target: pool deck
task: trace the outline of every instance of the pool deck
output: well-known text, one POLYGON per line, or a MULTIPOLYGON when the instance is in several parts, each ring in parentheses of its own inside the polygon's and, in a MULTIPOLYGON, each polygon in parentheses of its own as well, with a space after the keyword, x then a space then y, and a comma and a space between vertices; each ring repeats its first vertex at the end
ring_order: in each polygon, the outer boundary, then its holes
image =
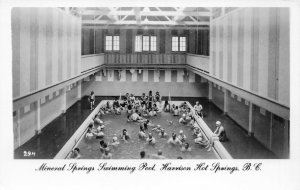
MULTIPOLYGON (((52 159, 59 151, 87 117, 92 112, 89 110, 89 106, 86 96, 82 100, 77 102, 66 111, 66 113, 61 115, 51 122, 43 129, 41 134, 35 136, 14 151, 14 159, 52 159), (23 157, 23 151, 30 150, 36 152, 36 157, 23 157)), ((203 98, 182 98, 172 97, 172 100, 185 101, 189 101, 193 106, 197 100, 203 105, 204 109, 207 114, 204 120, 209 127, 213 130, 215 129, 214 124, 216 120, 220 120, 226 128, 226 132, 230 140, 231 141, 222 143, 224 146, 234 159, 272 159, 277 158, 274 154, 265 147, 254 138, 249 136, 245 131, 227 116, 213 104, 208 102, 208 100, 203 98)), ((105 99, 115 99, 112 97, 96 97, 96 104, 105 99)))

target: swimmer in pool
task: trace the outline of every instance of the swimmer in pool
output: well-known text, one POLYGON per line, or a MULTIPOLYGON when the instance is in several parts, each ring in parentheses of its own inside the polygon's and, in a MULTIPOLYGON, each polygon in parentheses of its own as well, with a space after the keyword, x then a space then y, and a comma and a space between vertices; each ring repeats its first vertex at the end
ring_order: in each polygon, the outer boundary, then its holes
POLYGON ((179 119, 179 123, 184 124, 184 125, 188 123, 189 121, 187 119, 186 114, 183 114, 181 118, 179 119))
POLYGON ((112 139, 112 142, 110 144, 112 147, 117 148, 120 143, 118 140, 118 139, 115 135, 112 139))
POLYGON ((169 102, 168 101, 167 99, 164 104, 164 106, 163 110, 166 112, 170 112, 170 107, 171 107, 169 102))
POLYGON ((154 145, 156 143, 155 139, 150 132, 149 135, 147 139, 146 138, 147 143, 152 144, 150 145, 154 145))
POLYGON ((144 128, 143 125, 140 125, 140 129, 139 134, 138 134, 140 139, 145 140, 146 138, 146 133, 144 128))
POLYGON ((176 137, 180 140, 181 144, 185 142, 186 141, 186 137, 183 133, 183 130, 180 130, 179 135, 176 137))
POLYGON ((176 106, 173 112, 174 117, 175 116, 179 116, 179 111, 178 106, 176 106))
POLYGON ((67 157, 67 159, 80 159, 80 157, 81 157, 79 148, 73 148, 75 149, 71 151, 67 157))
POLYGON ((167 143, 173 145, 181 144, 181 141, 178 139, 176 134, 174 133, 172 133, 172 137, 170 138, 169 139, 167 143))
POLYGON ((108 146, 106 145, 108 144, 104 142, 106 141, 102 140, 98 143, 100 144, 99 151, 100 149, 100 153, 104 153, 105 150, 109 150, 108 146))
POLYGON ((208 146, 209 145, 209 141, 204 138, 201 132, 200 132, 194 140, 195 144, 198 144, 202 146, 208 146))
POLYGON ((161 128, 160 132, 158 133, 159 137, 164 138, 168 136, 167 133, 166 133, 164 128, 161 128))
POLYGON ((104 138, 105 135, 103 131, 98 129, 94 132, 93 133, 96 137, 96 139, 100 139, 104 138))
POLYGON ((86 140, 91 141, 94 135, 93 134, 90 128, 87 130, 87 132, 85 136, 86 140))
POLYGON ((155 159, 166 159, 166 157, 162 155, 162 150, 158 150, 157 154, 153 154, 151 157, 155 159))
POLYGON ((103 155, 102 155, 101 159, 112 159, 112 154, 107 150, 105 150, 103 155))
POLYGON ((184 143, 181 149, 182 152, 188 152, 186 151, 190 152, 191 150, 191 146, 190 148, 189 143, 184 143))
POLYGON ((131 138, 130 137, 126 129, 123 129, 122 131, 121 138, 122 140, 127 141, 131 138))

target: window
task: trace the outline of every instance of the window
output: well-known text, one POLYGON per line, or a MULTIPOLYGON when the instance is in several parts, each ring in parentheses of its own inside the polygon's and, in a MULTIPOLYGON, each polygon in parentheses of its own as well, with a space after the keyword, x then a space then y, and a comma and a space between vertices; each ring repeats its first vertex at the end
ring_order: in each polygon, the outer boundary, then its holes
POLYGON ((186 37, 180 37, 179 50, 180 51, 186 51, 186 37))
POLYGON ((156 36, 146 36, 138 35, 140 36, 136 36, 135 41, 135 50, 136 52, 149 51, 156 51, 157 48, 156 47, 157 43, 156 40, 157 39, 156 36))
POLYGON ((178 37, 172 37, 172 51, 178 51, 178 37))
POLYGON ((135 51, 137 52, 141 52, 142 50, 142 36, 136 36, 135 43, 135 51))
POLYGON ((149 42, 149 36, 143 36, 143 51, 149 51, 149 45, 150 47, 149 42))
POLYGON ((108 51, 119 51, 119 36, 106 36, 105 39, 105 50, 108 51))
POLYGON ((186 51, 186 37, 173 36, 172 39, 172 51, 186 51))
POLYGON ((151 36, 150 42, 152 43, 150 43, 151 51, 156 51, 156 36, 151 36))

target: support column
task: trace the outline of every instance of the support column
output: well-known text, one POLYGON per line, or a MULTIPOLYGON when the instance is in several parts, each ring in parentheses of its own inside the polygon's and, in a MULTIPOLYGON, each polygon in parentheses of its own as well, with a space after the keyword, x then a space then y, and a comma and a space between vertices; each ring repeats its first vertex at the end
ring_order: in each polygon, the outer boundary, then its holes
POLYGON ((273 113, 271 113, 270 122, 270 136, 269 145, 269 149, 272 150, 272 139, 273 137, 272 133, 273 129, 273 120, 274 116, 273 118, 273 113))
POLYGON ((36 114, 37 118, 37 124, 35 132, 36 135, 41 133, 41 119, 40 121, 41 118, 40 113, 41 107, 40 109, 41 102, 40 98, 37 102, 36 100, 37 108, 37 116, 36 114))
POLYGON ((224 96, 224 101, 223 114, 227 114, 228 110, 228 91, 229 90, 225 89, 224 96))
POLYGON ((253 106, 252 102, 249 102, 249 118, 248 131, 248 135, 253 137, 254 135, 252 122, 253 118, 252 120, 253 114, 253 108, 252 110, 253 106))
POLYGON ((290 141, 290 133, 289 120, 286 120, 285 118, 284 131, 284 143, 283 148, 284 146, 283 151, 284 149, 283 154, 283 158, 288 158, 290 157, 289 153, 290 155, 290 147, 289 143, 290 141))
POLYGON ((80 80, 78 81, 77 90, 77 99, 80 100, 82 96, 82 87, 81 89, 82 80, 80 80))
POLYGON ((66 111, 66 88, 65 86, 62 90, 62 98, 61 109, 62 113, 65 113, 66 111))
POLYGON ((209 91, 208 98, 210 102, 212 99, 212 86, 213 86, 212 82, 209 81, 208 83, 209 85, 209 91))
POLYGON ((21 145, 21 136, 20 127, 21 129, 20 120, 20 109, 16 110, 17 124, 18 139, 18 147, 22 146, 21 145))

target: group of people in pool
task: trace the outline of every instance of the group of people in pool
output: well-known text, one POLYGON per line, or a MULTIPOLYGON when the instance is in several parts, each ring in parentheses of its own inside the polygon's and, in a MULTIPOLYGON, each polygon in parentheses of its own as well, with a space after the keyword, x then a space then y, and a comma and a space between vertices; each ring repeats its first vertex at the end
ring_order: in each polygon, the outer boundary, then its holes
MULTIPOLYGON (((152 133, 157 132, 159 138, 167 138, 168 136, 163 127, 152 123, 146 118, 155 116, 163 110, 179 117, 179 123, 192 129, 195 144, 206 147, 208 151, 210 151, 215 140, 225 141, 227 139, 225 131, 220 121, 216 121, 216 129, 213 135, 208 139, 205 138, 200 127, 195 122, 196 117, 203 117, 202 108, 198 101, 196 103, 194 107, 194 113, 185 101, 176 107, 174 103, 171 107, 170 101, 166 101, 162 107, 161 95, 157 91, 154 96, 150 90, 148 96, 146 96, 144 92, 140 98, 136 97, 132 94, 127 93, 123 98, 117 99, 111 102, 107 101, 105 105, 103 105, 93 119, 87 130, 85 137, 88 141, 92 140, 93 138, 100 139, 100 148, 101 158, 106 159, 112 158, 111 149, 117 148, 120 143, 117 136, 114 136, 110 142, 106 142, 103 140, 105 136, 104 131, 105 127, 104 122, 99 118, 103 115, 109 113, 119 114, 123 111, 127 113, 128 122, 135 122, 139 123, 139 130, 138 134, 139 138, 146 141, 150 145, 155 145, 156 140, 152 133), (147 135, 147 131, 149 131, 147 135)), ((166 143, 176 146, 181 146, 181 151, 191 151, 190 145, 187 141, 186 136, 181 129, 178 134, 172 133, 166 143)), ((126 143, 131 137, 126 128, 121 131, 120 139, 126 143)), ((77 148, 70 152, 69 158, 80 158, 79 149, 77 148)), ((155 157, 164 158, 160 149, 155 157)), ((173 125, 173 121, 168 121, 169 125, 173 125)), ((92 91, 91 96, 94 94, 92 91)))

